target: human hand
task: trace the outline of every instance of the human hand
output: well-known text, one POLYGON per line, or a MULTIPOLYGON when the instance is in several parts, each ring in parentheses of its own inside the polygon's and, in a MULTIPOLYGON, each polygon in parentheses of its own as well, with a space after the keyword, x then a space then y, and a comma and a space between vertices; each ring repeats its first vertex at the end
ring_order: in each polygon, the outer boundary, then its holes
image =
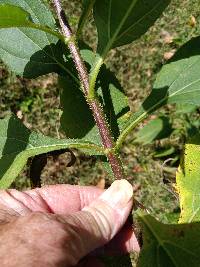
POLYGON ((48 186, 38 189, 22 192, 15 190, 10 190, 0 191, 0 257, 1 267, 37 267, 52 267, 83 266, 102 266, 101 263, 97 263, 95 259, 91 257, 84 261, 80 262, 81 259, 97 248, 101 247, 106 251, 110 253, 134 251, 139 251, 139 247, 133 231, 131 225, 125 224, 130 213, 132 206, 133 190, 131 185, 125 180, 118 180, 113 183, 110 188, 104 191, 94 187, 84 187, 65 185, 48 186))

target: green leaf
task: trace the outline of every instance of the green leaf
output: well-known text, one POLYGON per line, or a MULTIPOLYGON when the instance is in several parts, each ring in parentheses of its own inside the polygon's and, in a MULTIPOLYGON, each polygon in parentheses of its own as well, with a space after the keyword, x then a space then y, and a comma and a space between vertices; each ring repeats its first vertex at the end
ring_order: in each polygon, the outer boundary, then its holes
POLYGON ((109 162, 106 156, 97 156, 98 161, 99 160, 101 167, 103 167, 109 177, 109 181, 111 182, 113 181, 114 183, 115 178, 111 167, 109 162))
MULTIPOLYGON (((76 82, 67 76, 68 77, 61 77, 60 84, 62 88, 61 93, 61 104, 63 111, 61 119, 61 127, 64 131, 67 137, 74 138, 80 138, 85 140, 92 141, 97 144, 101 144, 101 139, 97 127, 95 124, 91 111, 85 99, 79 83, 78 81, 76 82)), ((120 132, 120 131, 127 119, 129 109, 128 104, 128 100, 123 91, 118 81, 112 72, 103 65, 100 73, 97 80, 96 87, 98 95, 106 115, 112 131, 116 139, 120 132)), ((95 54, 91 51, 87 49, 82 49, 81 54, 87 65, 88 69, 90 69, 92 64, 95 57, 95 54)), ((73 72, 76 76, 76 69, 74 68, 73 72)))
POLYGON ((97 86, 97 92, 104 109, 105 115, 106 113, 107 120, 111 128, 111 130, 115 139, 119 136, 120 132, 124 125, 124 124, 129 116, 129 112, 128 99, 125 94, 119 82, 113 73, 103 65, 100 72, 99 77, 97 81, 96 88, 97 86))
POLYGON ((153 153, 154 158, 157 158, 166 157, 175 153, 176 151, 174 147, 168 147, 170 148, 166 148, 156 151, 155 151, 154 155, 153 153))
MULTIPOLYGON (((59 83, 61 90, 61 96, 60 94, 61 101, 61 105, 63 112, 61 119, 61 125, 67 137, 72 138, 78 138, 80 139, 86 136, 93 128, 95 124, 92 114, 85 99, 83 92, 80 89, 80 85, 73 82, 69 77, 65 78, 66 77, 59 77, 59 83)), ((96 140, 97 131, 94 136, 96 140)), ((100 139, 99 141, 98 143, 100 143, 100 139)))
MULTIPOLYGON (((101 102, 109 124, 113 133, 114 137, 117 138, 121 130, 128 119, 130 115, 128 101, 128 99, 124 92, 124 91, 114 73, 107 68, 104 63, 102 66, 96 82, 96 90, 101 102)), ((89 68, 91 68, 95 60, 95 54, 91 50, 87 49, 82 49, 81 54, 85 61, 89 64, 89 68)))
POLYGON ((200 259, 199 246, 200 248, 200 223, 182 224, 181 225, 175 224, 163 224, 159 222, 149 215, 139 217, 142 225, 143 233, 143 246, 139 258, 138 267, 199 267, 200 259))
POLYGON ((177 224, 179 220, 180 216, 180 210, 178 210, 180 209, 176 210, 170 213, 165 214, 165 220, 167 220, 167 223, 172 224, 177 224))
POLYGON ((98 32, 98 48, 97 52, 104 58, 109 50, 116 47, 128 44, 137 39, 147 31, 161 14, 171 1, 169 0, 128 0, 96 0, 94 7, 94 17, 98 32))
MULTIPOLYGON (((18 24, 23 23, 18 27, 6 29, 0 29, 0 57, 5 64, 7 64, 10 69, 17 74, 21 75, 28 78, 33 78, 52 72, 59 72, 63 70, 67 71, 63 57, 63 49, 58 37, 55 36, 46 32, 35 29, 24 27, 21 28, 22 24, 26 22, 29 26, 38 24, 43 25, 43 29, 56 32, 55 25, 55 21, 51 13, 43 3, 41 0, 0 0, 0 4, 4 4, 1 8, 5 8, 5 4, 14 5, 17 7, 6 7, 12 10, 11 14, 10 25, 14 22, 14 13, 17 12, 18 24), (26 19, 30 13, 29 20, 26 19), (19 7, 23 9, 23 11, 19 9, 19 7)), ((2 13, 0 16, 2 19, 2 15, 6 15, 2 13)))
POLYGON ((187 123, 186 126, 186 134, 188 137, 195 136, 195 135, 200 133, 200 121, 198 120, 194 121, 190 122, 192 123, 187 123))
POLYGON ((135 142, 146 144, 152 143, 153 141, 162 139, 168 137, 172 132, 172 125, 168 117, 163 116, 158 118, 157 118, 149 122, 141 129, 137 132, 135 142))
POLYGON ((183 156, 182 155, 181 163, 178 170, 176 177, 177 184, 177 188, 179 193, 180 199, 181 214, 180 221, 182 223, 200 221, 200 174, 199 176, 200 170, 200 135, 198 134, 186 143, 183 156))
POLYGON ((82 3, 82 10, 83 10, 80 18, 77 32, 77 36, 79 36, 80 35, 87 20, 93 8, 94 4, 96 0, 83 0, 82 3))
POLYGON ((182 113, 186 114, 190 113, 195 112, 198 106, 196 105, 191 104, 187 103, 180 103, 176 105, 176 113, 179 114, 184 114, 182 113))
POLYGON ((196 37, 191 40, 181 47, 172 59, 165 65, 163 67, 158 75, 152 91, 143 103, 139 111, 132 115, 129 120, 125 126, 120 139, 123 140, 126 135, 144 119, 148 115, 164 105, 169 103, 184 104, 200 105, 200 37, 196 37))
POLYGON ((56 36, 57 38, 62 39, 63 39, 62 35, 55 31, 54 31, 47 27, 46 26, 33 23, 30 19, 31 19, 30 14, 21 8, 16 6, 11 5, 7 5, 3 4, 4 5, 0 5, 0 28, 14 28, 18 27, 33 28, 49 33, 56 36))
POLYGON ((78 148, 87 150, 90 153, 100 153, 101 150, 102 149, 91 143, 73 139, 64 139, 59 140, 54 138, 46 137, 39 133, 33 132, 26 128, 19 119, 14 116, 9 116, 4 119, 0 120, 0 188, 8 188, 26 164, 28 158, 36 155, 45 153, 56 150, 67 148, 78 148))
POLYGON ((172 103, 186 103, 194 105, 200 105, 200 97, 199 99, 200 91, 200 79, 199 77, 200 73, 199 69, 200 65, 200 37, 196 37, 191 40, 181 47, 175 55, 169 62, 169 63, 164 66, 158 75, 156 81, 154 85, 154 90, 159 90, 163 88, 163 92, 165 89, 165 97, 158 100, 163 103, 163 102, 172 103))

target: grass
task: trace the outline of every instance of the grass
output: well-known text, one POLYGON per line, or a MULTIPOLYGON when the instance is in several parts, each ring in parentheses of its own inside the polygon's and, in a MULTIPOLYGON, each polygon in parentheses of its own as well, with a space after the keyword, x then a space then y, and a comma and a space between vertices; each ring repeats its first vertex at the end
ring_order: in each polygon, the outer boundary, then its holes
MULTIPOLYGON (((133 44, 116 49, 110 52, 107 64, 111 70, 115 72, 129 99, 129 103, 132 111, 136 111, 142 102, 149 93, 156 74, 166 60, 177 48, 200 32, 200 6, 197 0, 173 0, 167 9, 164 14, 144 36, 133 44)), ((163 221, 167 221, 165 214, 171 212, 179 205, 171 182, 167 186, 163 182, 163 169, 167 171, 164 177, 171 181, 175 176, 175 172, 178 162, 173 165, 168 163, 165 168, 163 167, 164 159, 154 159, 153 154, 156 149, 170 145, 176 147, 176 151, 181 151, 184 140, 184 135, 175 135, 168 139, 143 146, 134 144, 134 132, 128 136, 128 137, 122 150, 121 155, 125 168, 130 179, 129 181, 134 184, 135 196, 141 202, 156 216, 163 221)), ((8 113, 13 112, 22 118, 23 122, 30 128, 48 135, 56 137, 62 136, 59 130, 59 120, 61 113, 59 102, 59 92, 56 75, 49 75, 41 77, 35 80, 28 80, 17 77, 13 74, 8 72, 5 66, 1 63, 0 74, 0 107, 1 111, 0 116, 2 119, 8 113)), ((101 179, 107 186, 112 182, 102 167, 101 163, 94 158, 85 156, 74 150, 77 159, 76 163, 71 167, 67 168, 66 166, 69 159, 69 154, 62 154, 56 162, 50 157, 47 165, 42 174, 42 184, 66 183, 87 185, 89 184, 96 185, 101 179)), ((80 11, 80 0, 70 1, 65 0, 64 3, 66 11, 72 24, 76 25, 80 11)), ((96 44, 96 32, 91 19, 88 26, 85 30, 85 38, 94 48, 96 44)), ((30 183, 28 178, 28 166, 12 186, 21 189, 29 187, 30 183)), ((179 119, 175 118, 173 106, 169 106, 156 113, 165 113, 170 114, 176 128, 184 127, 184 122, 179 119)), ((198 118, 198 114, 193 114, 194 118, 198 118)))

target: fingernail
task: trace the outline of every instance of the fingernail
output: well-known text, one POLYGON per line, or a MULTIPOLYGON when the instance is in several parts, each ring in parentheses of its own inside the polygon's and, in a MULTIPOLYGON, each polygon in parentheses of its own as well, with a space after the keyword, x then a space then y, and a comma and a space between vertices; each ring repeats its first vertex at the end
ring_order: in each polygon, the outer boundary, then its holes
POLYGON ((122 179, 123 180, 118 180, 112 183, 112 184, 99 198, 109 203, 110 206, 119 207, 123 208, 124 207, 129 203, 133 196, 133 189, 130 183, 126 180, 122 179))

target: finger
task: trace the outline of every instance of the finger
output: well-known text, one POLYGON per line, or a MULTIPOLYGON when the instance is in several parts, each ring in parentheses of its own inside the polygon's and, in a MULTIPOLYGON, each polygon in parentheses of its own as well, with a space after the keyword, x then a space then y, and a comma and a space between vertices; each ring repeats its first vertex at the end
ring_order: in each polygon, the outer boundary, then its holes
MULTIPOLYGON (((8 212, 6 212, 6 217, 4 213, 4 217, 1 219, 5 221, 5 217, 8 219, 8 214, 13 215, 24 215, 30 212, 34 211, 51 212, 59 214, 68 214, 79 211, 85 206, 87 206, 104 191, 95 187, 86 187, 67 185, 51 185, 36 189, 23 192, 18 191, 13 189, 4 191, 5 190, 0 190, 0 208, 4 207, 8 212)), ((97 252, 102 255, 106 250, 106 254, 110 254, 125 253, 133 251, 137 251, 139 248, 136 238, 131 225, 130 225, 123 228, 117 235, 115 241, 112 242, 102 250, 97 252)))
POLYGON ((7 209, 11 212, 16 215, 24 215, 33 211, 49 212, 53 213, 62 214, 69 214, 73 212, 80 211, 83 207, 87 206, 104 191, 100 189, 95 187, 88 186, 84 186, 60 185, 54 185, 50 186, 46 186, 42 188, 21 192, 14 189, 0 191, 0 209, 7 209))
POLYGON ((92 252, 93 257, 94 256, 107 255, 111 256, 130 253, 133 252, 138 252, 141 250, 140 249, 134 230, 133 226, 131 223, 127 222, 118 234, 107 244, 103 247, 97 249, 96 251, 92 252))
POLYGON ((63 216, 63 220, 66 220, 66 229, 69 241, 67 247, 67 251, 71 256, 69 260, 69 265, 73 265, 77 264, 77 251, 79 251, 78 255, 81 258, 88 254, 93 250, 98 247, 102 246, 109 242, 119 231, 125 223, 131 211, 133 200, 133 189, 130 183, 125 180, 118 180, 113 183, 110 188, 103 193, 98 199, 92 202, 90 206, 86 207, 81 211, 80 211, 68 216, 63 216))
POLYGON ((130 223, 129 225, 126 224, 122 229, 109 243, 104 246, 104 254, 112 256, 115 255, 124 254, 134 252, 138 252, 140 251, 140 247, 137 240, 133 227, 130 223))

